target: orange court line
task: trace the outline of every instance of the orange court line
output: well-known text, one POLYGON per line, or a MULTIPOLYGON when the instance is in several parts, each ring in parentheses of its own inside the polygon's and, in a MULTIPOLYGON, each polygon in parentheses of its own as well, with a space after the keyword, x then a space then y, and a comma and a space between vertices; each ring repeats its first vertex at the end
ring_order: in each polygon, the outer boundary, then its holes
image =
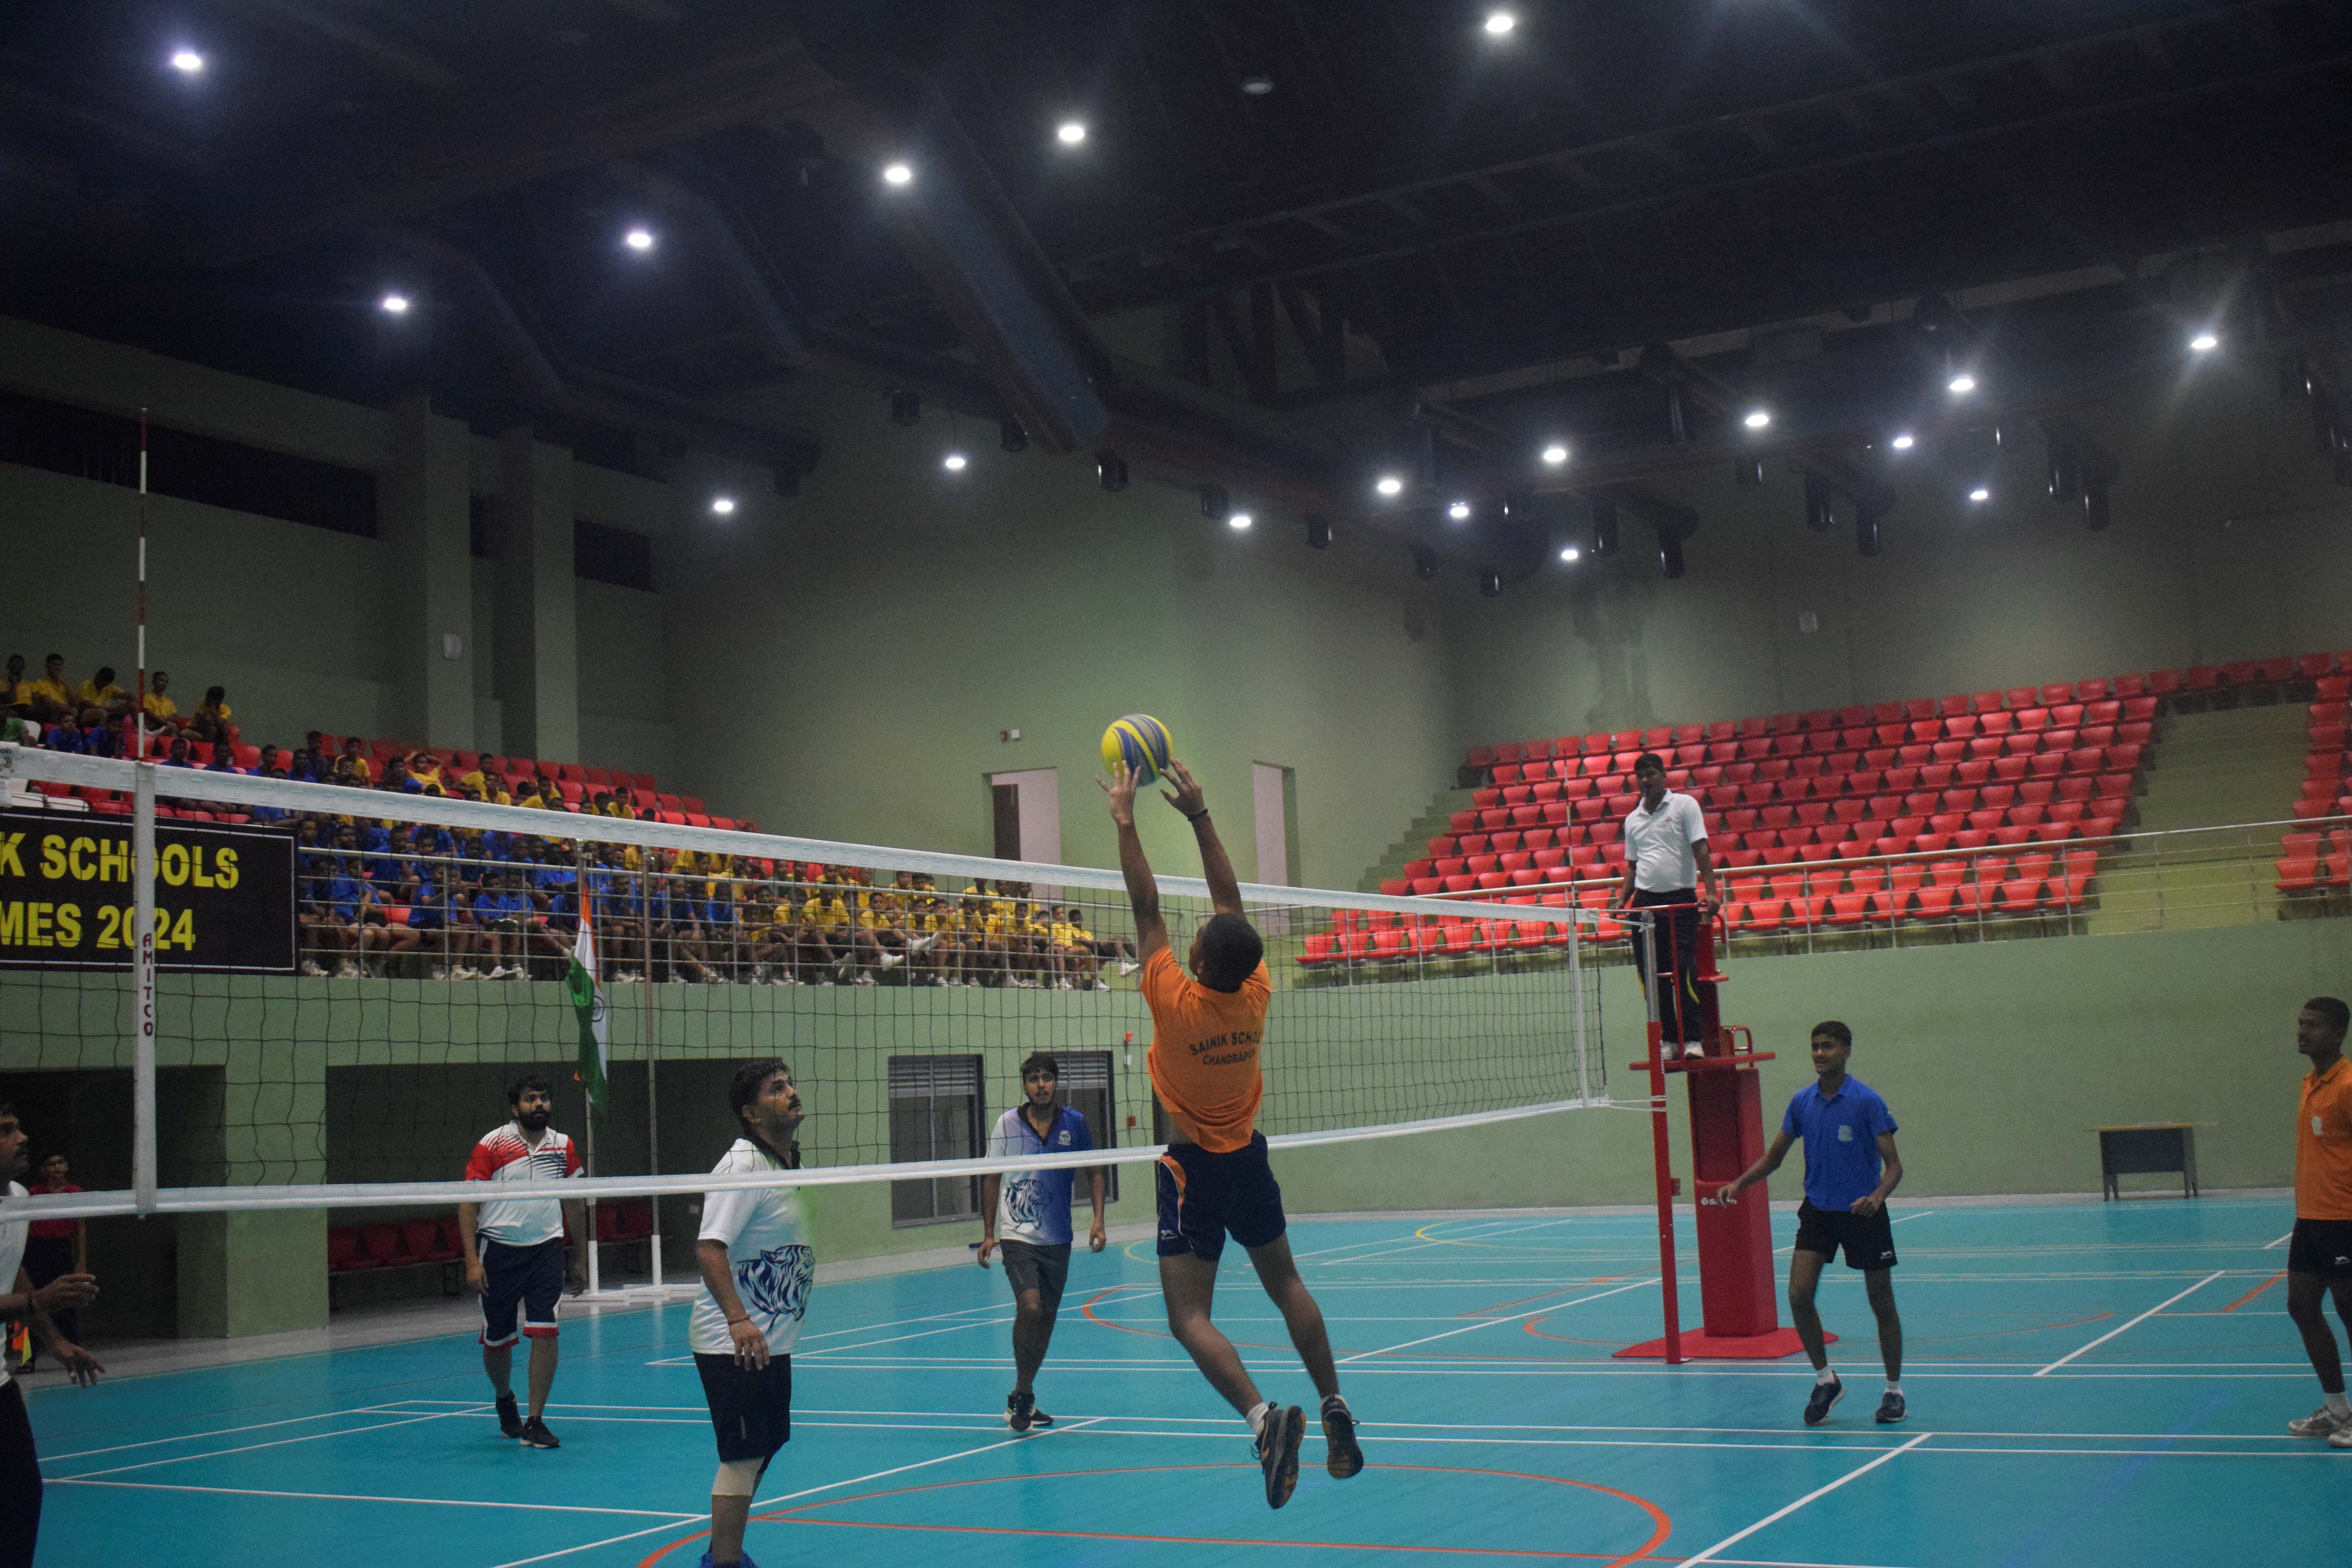
POLYGON ((2283 1269, 2252 1289, 2223 1309, 2224 1313, 2232 1312, 2256 1298, 2285 1278, 2286 1271, 2283 1269))

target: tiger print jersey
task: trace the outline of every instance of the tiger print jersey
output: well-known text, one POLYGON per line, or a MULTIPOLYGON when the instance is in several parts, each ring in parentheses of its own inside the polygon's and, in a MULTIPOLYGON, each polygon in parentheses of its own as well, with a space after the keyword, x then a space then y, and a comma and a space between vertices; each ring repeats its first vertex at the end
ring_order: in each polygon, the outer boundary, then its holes
MULTIPOLYGON (((765 1337, 772 1355, 789 1354, 800 1336, 813 1285, 815 1258, 803 1210, 793 1187, 781 1186, 712 1192, 705 1195, 699 1238, 725 1243, 734 1286, 746 1313, 765 1337)), ((699 1354, 730 1354, 734 1347, 726 1315, 707 1285, 697 1299, 688 1323, 689 1350, 699 1354)), ((748 1139, 739 1139, 713 1169, 715 1176, 783 1171, 773 1156, 748 1139)))

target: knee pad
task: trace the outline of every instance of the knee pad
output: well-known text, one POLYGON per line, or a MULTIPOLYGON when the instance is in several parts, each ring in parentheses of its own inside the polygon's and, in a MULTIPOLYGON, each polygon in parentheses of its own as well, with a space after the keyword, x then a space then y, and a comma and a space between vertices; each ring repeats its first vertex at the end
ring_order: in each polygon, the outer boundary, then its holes
POLYGON ((717 1469, 711 1488, 713 1496, 742 1497, 748 1498, 753 1495, 765 1465, 764 1461, 748 1460, 721 1461, 717 1469))

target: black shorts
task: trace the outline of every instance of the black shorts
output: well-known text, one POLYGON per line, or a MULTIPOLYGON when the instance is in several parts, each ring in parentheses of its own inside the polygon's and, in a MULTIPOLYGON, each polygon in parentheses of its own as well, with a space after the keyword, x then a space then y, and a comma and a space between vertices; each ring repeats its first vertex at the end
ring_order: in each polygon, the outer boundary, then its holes
POLYGON ((2328 1281, 2352 1280, 2352 1222, 2300 1218, 2294 1222, 2286 1267, 2290 1273, 2313 1275, 2328 1281))
POLYGON ((558 1334, 557 1309, 564 1286, 564 1251, 561 1237, 533 1246, 514 1247, 486 1238, 479 1246, 487 1283, 480 1301, 483 1322, 479 1342, 489 1348, 513 1344, 518 1335, 517 1314, 520 1308, 522 1335, 552 1338, 558 1334))
POLYGON ((1271 1173, 1265 1135, 1256 1133, 1243 1150, 1216 1154, 1189 1143, 1171 1144, 1157 1163, 1158 1254, 1163 1258, 1192 1253, 1213 1262, 1221 1258, 1227 1232, 1246 1249, 1265 1246, 1283 1236, 1286 1227, 1278 1184, 1271 1173))
POLYGON ((696 1353, 693 1358, 704 1388, 717 1441, 718 1454, 722 1462, 758 1461, 763 1466, 791 1437, 791 1355, 773 1355, 765 1368, 754 1371, 741 1366, 731 1354, 696 1353))
POLYGON ((1896 1267, 1897 1259, 1891 1232, 1891 1219, 1884 1206, 1873 1216, 1822 1210, 1808 1201, 1801 1204, 1794 1249, 1833 1258, 1842 1247, 1848 1268, 1859 1270, 1877 1270, 1896 1267))
POLYGON ((31 1428, 19 1385, 14 1381, 0 1386, 0 1564, 7 1568, 31 1568, 39 1528, 44 1485, 31 1428))
POLYGON ((1000 1244, 1005 1276, 1015 1296, 1033 1289, 1039 1292, 1043 1308, 1048 1311, 1057 1310, 1065 1290, 1072 1251, 1071 1243, 1049 1246, 1008 1239, 1000 1244))

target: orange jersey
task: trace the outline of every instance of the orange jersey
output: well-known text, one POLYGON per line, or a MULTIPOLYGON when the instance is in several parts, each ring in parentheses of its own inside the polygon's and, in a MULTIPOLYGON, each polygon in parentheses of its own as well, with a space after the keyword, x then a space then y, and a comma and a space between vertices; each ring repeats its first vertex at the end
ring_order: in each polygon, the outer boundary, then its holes
POLYGON ((2295 1165, 2295 1212, 2298 1218, 2332 1221, 2352 1221, 2352 1065, 2340 1059, 2323 1073, 2306 1074, 2302 1086, 2295 1165))
POLYGON ((1211 1152, 1231 1152, 1249 1146, 1264 1089, 1259 1057, 1271 988, 1267 969, 1262 962, 1236 993, 1222 993, 1203 986, 1186 973, 1169 949, 1157 950, 1144 966, 1141 989, 1153 1018, 1154 1035, 1147 1058, 1151 1082, 1181 1135, 1211 1152))

